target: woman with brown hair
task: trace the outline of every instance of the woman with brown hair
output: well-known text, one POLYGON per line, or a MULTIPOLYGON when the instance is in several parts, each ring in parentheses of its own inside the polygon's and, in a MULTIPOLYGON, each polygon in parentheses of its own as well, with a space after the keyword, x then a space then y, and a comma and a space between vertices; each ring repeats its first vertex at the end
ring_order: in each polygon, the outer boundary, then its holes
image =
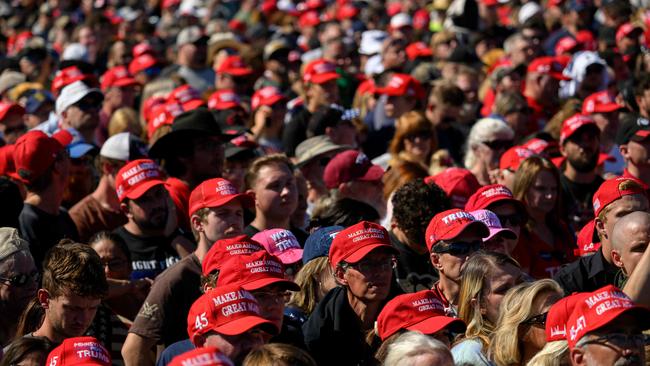
POLYGON ((399 161, 407 161, 422 164, 426 170, 429 167, 432 155, 438 148, 437 136, 432 124, 426 118, 422 113, 416 111, 412 111, 404 114, 396 120, 396 129, 395 134, 390 143, 389 149, 390 157, 389 165, 393 166, 399 161))
POLYGON ((513 189, 513 195, 525 205, 529 217, 528 222, 522 230, 520 235, 519 244, 512 255, 520 262, 523 270, 529 273, 532 277, 539 278, 551 277, 561 264, 567 263, 573 260, 573 249, 575 245, 575 238, 568 226, 561 218, 562 206, 560 191, 560 174, 556 167, 549 161, 538 156, 532 156, 522 162, 515 175, 515 183, 513 189))

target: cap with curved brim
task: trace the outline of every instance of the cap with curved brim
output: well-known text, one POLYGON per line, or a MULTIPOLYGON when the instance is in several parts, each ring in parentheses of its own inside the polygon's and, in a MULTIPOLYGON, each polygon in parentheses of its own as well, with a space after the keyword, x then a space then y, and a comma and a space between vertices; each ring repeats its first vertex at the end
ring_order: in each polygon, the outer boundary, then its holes
POLYGON ((459 334, 464 333, 466 329, 466 325, 461 319, 444 316, 435 316, 426 319, 410 326, 406 327, 407 330, 418 331, 426 335, 431 335, 443 329, 448 328, 451 332, 459 334))
POLYGON ((487 241, 491 239, 498 234, 501 234, 504 238, 509 239, 516 240, 517 236, 513 230, 506 228, 489 228, 489 234, 487 237, 483 238, 483 241, 487 241))
POLYGON ((217 199, 210 200, 202 203, 200 208, 205 208, 218 207, 222 206, 236 199, 239 199, 242 205, 247 208, 251 208, 254 207, 254 199, 251 194, 245 193, 238 193, 233 195, 223 196, 217 199))
POLYGON ((119 79, 114 82, 111 86, 122 87, 139 85, 139 84, 135 79, 130 77, 126 77, 126 78, 119 79))
POLYGON ((238 335, 246 332, 256 327, 259 327, 266 332, 272 335, 276 335, 279 331, 272 322, 261 317, 253 315, 249 315, 232 321, 222 325, 213 327, 212 329, 220 334, 231 335, 238 335))
POLYGON ((150 189, 156 186, 161 185, 165 185, 165 182, 161 180, 150 180, 139 185, 135 187, 127 193, 126 193, 124 197, 134 200, 139 198, 150 189))
POLYGON ((94 149, 96 149, 97 148, 93 145, 82 142, 78 142, 67 146, 71 158, 74 159, 80 158, 94 149))
POLYGON ((465 231, 471 228, 473 228, 477 230, 480 237, 485 239, 490 233, 488 227, 484 223, 480 221, 474 221, 472 222, 468 222, 464 224, 460 225, 454 227, 443 235, 439 237, 436 237, 437 242, 443 240, 448 241, 453 239, 457 237, 465 231))
POLYGON ((182 104, 183 108, 185 111, 189 111, 206 105, 205 101, 201 99, 193 99, 182 104))
POLYGON ((292 248, 294 249, 289 249, 285 251, 282 253, 276 255, 278 259, 280 259, 281 262, 286 265, 293 264, 301 261, 302 259, 303 253, 303 249, 297 248, 292 248))
MULTIPOLYGON (((524 204, 520 201, 514 198, 502 197, 502 198, 492 201, 487 204, 486 209, 490 210, 490 206, 497 204, 506 203, 511 203, 516 206, 517 211, 518 209, 518 214, 527 216, 527 210, 524 204)), ((553 158, 552 161, 553 163, 553 158)))
POLYGON ((262 288, 269 285, 276 284, 284 286, 286 290, 293 291, 300 291, 300 286, 293 282, 282 278, 272 277, 268 277, 255 280, 245 283, 241 284, 242 288, 248 291, 254 291, 262 288))
POLYGON ((219 136, 224 142, 228 141, 234 137, 234 135, 229 135, 221 133, 213 133, 209 131, 184 129, 184 130, 171 131, 157 140, 151 147, 149 151, 149 156, 153 158, 163 158, 177 154, 175 147, 180 141, 197 137, 210 136, 219 136))
POLYGON ((379 180, 383 177, 384 173, 384 169, 377 165, 372 165, 365 174, 361 177, 355 178, 351 180, 364 181, 375 181, 379 180))
POLYGON ((371 244, 363 246, 348 254, 340 259, 348 263, 356 263, 363 259, 367 255, 371 252, 378 249, 386 249, 394 254, 398 254, 398 251, 393 247, 389 245, 382 243, 375 244, 371 244))
POLYGON ((253 70, 248 68, 231 68, 229 69, 223 70, 222 73, 225 74, 236 76, 244 76, 252 74, 253 70))
POLYGON ((313 75, 311 80, 310 81, 317 84, 322 84, 328 82, 332 80, 336 80, 339 78, 339 74, 335 72, 328 72, 326 73, 313 75))

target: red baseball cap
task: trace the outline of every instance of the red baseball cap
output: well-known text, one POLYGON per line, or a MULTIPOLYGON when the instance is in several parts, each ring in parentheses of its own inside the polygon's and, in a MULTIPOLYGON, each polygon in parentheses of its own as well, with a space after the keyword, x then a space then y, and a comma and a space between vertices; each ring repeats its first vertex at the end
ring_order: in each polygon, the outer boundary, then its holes
POLYGON ((580 230, 577 236, 577 244, 578 248, 574 250, 574 255, 579 256, 584 256, 592 254, 596 252, 600 248, 601 244, 600 242, 595 242, 593 238, 594 238, 595 228, 595 221, 591 220, 580 230))
POLYGON ((224 262, 220 269, 219 276, 217 280, 217 287, 229 284, 235 284, 240 286, 247 291, 253 291, 274 284, 283 285, 287 290, 294 291, 300 291, 300 286, 284 277, 284 267, 282 263, 278 258, 264 250, 248 254, 244 254, 236 256, 232 256, 224 262))
POLYGON ((566 76, 562 73, 564 68, 562 66, 555 57, 546 56, 536 58, 528 65, 527 72, 530 73, 536 73, 545 74, 549 75, 558 80, 571 80, 571 78, 566 76))
POLYGON ((151 114, 153 110, 154 107, 161 105, 166 103, 166 98, 159 96, 153 96, 144 100, 142 104, 142 114, 146 121, 148 121, 152 118, 151 114))
POLYGON ((381 311, 377 319, 377 335, 384 341, 401 330, 417 331, 426 335, 430 335, 448 327, 453 333, 464 333, 466 329, 465 323, 461 319, 446 316, 444 306, 431 290, 424 290, 418 292, 405 294, 397 296, 388 302, 381 311))
POLYGON ((20 105, 15 103, 1 102, 0 103, 0 123, 2 123, 4 118, 11 112, 16 112, 16 113, 21 115, 22 116, 25 112, 25 108, 20 105))
POLYGON ((74 365, 85 366, 109 366, 113 363, 110 354, 106 349, 95 337, 86 336, 84 337, 75 337, 66 339, 49 353, 46 364, 50 366, 70 366, 74 365))
POLYGON ((139 43, 133 47, 132 52, 133 57, 136 58, 142 55, 146 54, 150 54, 154 53, 153 47, 147 42, 141 42, 139 43))
POLYGON ((404 74, 394 73, 388 82, 385 86, 376 88, 376 93, 391 96, 409 96, 420 99, 424 97, 424 91, 420 83, 410 75, 404 74))
POLYGON ((446 169, 442 172, 424 179, 425 183, 429 184, 433 183, 439 186, 447 195, 450 199, 453 207, 458 208, 464 208, 471 194, 480 188, 480 184, 475 176, 468 170, 463 168, 452 167, 446 169))
POLYGON ((182 106, 184 111, 189 111, 205 105, 205 101, 202 99, 201 94, 198 90, 186 84, 178 87, 172 91, 168 97, 168 101, 173 101, 178 103, 182 106))
POLYGON ((410 44, 406 48, 406 53, 409 59, 410 60, 414 60, 419 57, 429 57, 433 55, 431 48, 424 42, 419 41, 410 44))
POLYGON ((189 212, 190 216, 201 208, 219 207, 228 203, 235 199, 240 199, 242 206, 250 208, 254 206, 254 200, 251 195, 244 193, 239 193, 232 183, 225 179, 221 178, 215 178, 204 181, 192 191, 189 200, 189 212))
POLYGON ((329 250, 329 259, 331 267, 335 269, 341 261, 352 263, 356 263, 363 259, 367 254, 376 249, 384 248, 396 254, 398 253, 391 245, 388 233, 382 226, 372 222, 362 221, 358 223, 340 231, 333 240, 329 250))
POLYGON ((232 55, 225 58, 219 65, 215 71, 220 74, 225 74, 235 76, 244 76, 249 75, 254 71, 246 65, 240 55, 232 55))
POLYGON ((279 89, 273 86, 266 86, 256 91, 253 95, 251 102, 251 110, 254 111, 261 106, 271 106, 280 101, 286 99, 279 89))
POLYGON ((215 347, 204 347, 202 348, 198 348, 184 353, 173 358, 169 365, 170 366, 187 366, 191 365, 200 366, 234 366, 231 360, 222 353, 215 347))
POLYGON ((577 303, 587 294, 583 293, 575 293, 561 299, 550 307, 547 313, 545 328, 546 338, 547 342, 566 340, 566 324, 577 303))
POLYGON ((128 68, 130 73, 134 75, 147 69, 156 66, 160 62, 153 55, 146 53, 141 55, 134 58, 129 64, 128 68))
POLYGON ((364 153, 354 150, 348 150, 338 154, 332 158, 325 168, 323 176, 327 189, 337 188, 342 183, 353 181, 378 181, 383 177, 384 171, 380 166, 372 164, 368 158, 364 153))
POLYGON ((522 162, 529 157, 534 155, 534 152, 524 147, 520 146, 516 146, 509 149, 501 156, 499 165, 499 169, 504 170, 510 170, 514 172, 516 171, 521 163, 522 162))
POLYGON ((150 117, 147 121, 147 134, 150 139, 158 128, 164 125, 172 125, 175 117, 183 113, 183 108, 180 104, 175 101, 169 101, 167 102, 156 106, 152 108, 151 112, 149 113, 150 117))
POLYGON ((467 212, 459 209, 451 209, 439 213, 432 218, 427 227, 426 232, 426 242, 429 252, 440 240, 450 240, 455 238, 470 227, 475 228, 479 230, 479 235, 484 238, 490 235, 489 230, 486 225, 467 212))
POLYGON ((567 36, 562 38, 556 43, 555 48, 555 55, 559 56, 565 53, 570 53, 574 51, 578 48, 579 44, 576 39, 570 36, 567 36))
POLYGON ((540 155, 547 152, 551 148, 557 147, 557 142, 553 141, 548 141, 543 139, 537 138, 533 138, 520 146, 532 151, 536 154, 540 155))
POLYGON ((239 235, 234 237, 217 240, 208 251, 202 262, 202 272, 205 277, 215 270, 220 270, 223 263, 227 261, 230 257, 240 255, 246 255, 265 250, 265 248, 259 243, 244 235, 239 235))
POLYGON ((588 30, 582 30, 577 32, 575 36, 576 40, 580 45, 582 50, 589 51, 595 51, 597 48, 597 43, 594 36, 592 32, 588 30))
POLYGON ((164 185, 165 183, 162 179, 162 174, 158 166, 153 160, 147 159, 140 159, 129 162, 118 171, 115 182, 117 195, 120 203, 126 198, 133 199, 137 199, 150 189, 158 185, 164 185))
POLYGON ((641 195, 646 196, 645 191, 640 183, 634 179, 623 177, 617 177, 604 181, 594 194, 592 199, 595 216, 598 216, 601 211, 607 206, 613 202, 627 195, 641 194, 641 195), (627 181, 637 183, 626 189, 621 189, 621 185, 627 181))
POLYGON ((481 209, 489 209, 489 206, 498 202, 510 202, 512 203, 523 212, 527 212, 524 206, 519 200, 515 199, 511 191, 506 186, 498 184, 494 184, 481 187, 470 197, 465 208, 466 211, 473 211, 481 209))
POLYGON ((16 171, 15 167, 13 153, 14 155, 14 149, 15 145, 11 144, 0 147, 0 176, 12 176, 16 171))
POLYGON ((577 113, 565 120, 562 125, 560 136, 560 144, 563 145, 565 141, 575 133, 579 129, 586 126, 590 126, 596 128, 598 128, 594 120, 589 116, 579 113, 577 113))
POLYGON ((239 96, 233 90, 229 89, 215 91, 208 99, 208 108, 218 110, 224 110, 239 107, 241 106, 241 100, 239 96))
POLYGON ((56 72, 53 80, 51 85, 51 89, 54 94, 58 94, 59 91, 66 86, 80 80, 85 81, 95 78, 90 74, 84 74, 78 67, 73 65, 62 69, 56 72))
POLYGON ((427 9, 421 8, 417 10, 416 10, 413 15, 413 26, 416 30, 427 29, 430 23, 430 17, 429 13, 427 9))
POLYGON ((72 142, 73 136, 66 130, 60 130, 51 137, 39 130, 32 130, 18 138, 14 146, 13 156, 15 167, 15 172, 10 174, 10 176, 24 183, 28 184, 43 175, 54 162, 59 152, 72 142))
POLYGON ((313 27, 314 27, 318 26, 321 22, 320 16, 319 16, 318 12, 314 11, 308 11, 304 13, 298 18, 298 24, 300 28, 313 27))
POLYGON ((582 108, 582 114, 586 115, 593 113, 606 113, 616 111, 624 108, 624 106, 617 103, 614 96, 606 90, 597 92, 590 95, 584 100, 582 108))
POLYGON ((112 87, 122 87, 138 85, 138 82, 134 79, 125 66, 116 66, 108 70, 102 75, 101 82, 101 87, 102 91, 106 91, 108 89, 112 87))
POLYGON ((323 59, 320 59, 309 62, 304 69, 303 74, 303 82, 309 82, 319 84, 325 83, 329 81, 338 79, 339 75, 336 71, 336 65, 328 60, 323 59))
POLYGON ((623 38, 628 37, 640 36, 643 32, 643 28, 637 25, 633 25, 633 24, 628 22, 619 26, 616 32, 615 38, 616 42, 620 42, 623 38))
POLYGON ((277 334, 278 330, 272 322, 261 317, 258 303, 252 294, 237 285, 224 285, 211 290, 199 297, 192 305, 189 311, 187 321, 189 338, 195 346, 199 346, 197 337, 212 331, 222 334, 232 336, 242 334, 256 327, 260 327, 265 331, 273 335, 277 334))
POLYGON ((567 341, 570 349, 574 348, 579 340, 588 333, 596 330, 616 321, 616 319, 623 315, 628 314, 632 315, 642 329, 646 329, 650 327, 650 309, 636 304, 624 293, 613 285, 609 285, 590 293, 586 293, 585 296, 578 301, 566 324, 567 336, 567 341))
POLYGON ((254 235, 252 239, 262 244, 267 252, 276 257, 285 265, 293 264, 302 261, 303 250, 294 234, 290 231, 285 229, 268 229, 260 232, 254 235))
POLYGON ((359 13, 360 11, 357 7, 350 3, 346 3, 342 5, 341 5, 336 12, 336 19, 340 21, 342 20, 349 19, 356 17, 359 13))

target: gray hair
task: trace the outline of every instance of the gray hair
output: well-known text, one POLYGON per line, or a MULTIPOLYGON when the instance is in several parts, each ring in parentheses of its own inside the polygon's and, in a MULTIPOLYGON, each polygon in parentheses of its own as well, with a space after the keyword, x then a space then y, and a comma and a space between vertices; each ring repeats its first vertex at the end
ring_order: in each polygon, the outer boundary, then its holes
MULTIPOLYGON (((453 365, 453 358, 448 348, 441 342, 429 336, 416 332, 407 332, 397 337, 394 342, 390 344, 386 358, 383 365, 386 366, 409 366, 414 364, 415 358, 422 355, 429 354, 437 355, 442 359, 447 358, 449 361, 449 365, 453 365)), ((444 363, 440 366, 446 366, 444 363)))
POLYGON ((502 120, 493 118, 484 118, 477 121, 471 129, 465 147, 466 151, 464 159, 464 164, 467 169, 471 169, 476 162, 476 157, 474 151, 475 147, 482 142, 487 142, 499 138, 512 140, 514 137, 514 132, 508 124, 502 120))
POLYGON ((516 43, 524 39, 522 34, 518 32, 517 32, 508 37, 504 42, 504 48, 503 46, 504 51, 506 54, 510 54, 514 49, 516 45, 516 43))

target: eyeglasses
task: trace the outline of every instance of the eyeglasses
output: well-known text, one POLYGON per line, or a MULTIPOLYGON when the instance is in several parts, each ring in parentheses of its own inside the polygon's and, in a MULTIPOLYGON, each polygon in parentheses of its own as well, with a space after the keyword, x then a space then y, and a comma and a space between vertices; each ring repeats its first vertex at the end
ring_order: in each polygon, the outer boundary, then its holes
POLYGON ((73 105, 85 112, 99 110, 101 107, 101 102, 98 102, 94 100, 87 99, 83 99, 73 105))
POLYGON ((510 226, 519 226, 523 223, 523 218, 516 214, 512 214, 514 215, 497 215, 502 226, 507 226, 507 223, 510 223, 510 226))
POLYGON ((382 261, 361 261, 357 263, 346 263, 342 266, 345 268, 350 267, 355 269, 360 272, 365 273, 376 271, 388 271, 394 269, 396 266, 396 257, 391 257, 387 259, 382 261))
POLYGON ((611 333, 609 334, 601 335, 596 338, 590 339, 583 343, 583 345, 591 343, 608 343, 620 348, 633 347, 643 347, 650 344, 650 335, 640 334, 611 333))
POLYGON ((546 313, 539 314, 535 316, 529 318, 525 320, 520 324, 525 325, 527 325, 545 327, 548 312, 544 312, 546 313))
POLYGON ((460 241, 451 243, 446 245, 437 245, 433 247, 432 252, 440 254, 447 253, 454 256, 461 256, 470 254, 479 250, 482 244, 482 241, 478 240, 476 241, 468 242, 464 242, 460 241))
POLYGON ((19 287, 23 287, 30 283, 38 283, 40 279, 40 274, 37 270, 29 274, 18 274, 13 276, 9 278, 4 277, 0 277, 0 283, 10 286, 19 287))
POLYGON ((493 141, 483 142, 483 144, 493 150, 506 150, 511 147, 512 147, 514 141, 510 140, 495 140, 493 141))
POLYGON ((418 138, 422 140, 429 139, 431 139, 431 132, 425 131, 419 131, 421 132, 416 132, 409 134, 405 135, 404 139, 412 141, 418 138))

